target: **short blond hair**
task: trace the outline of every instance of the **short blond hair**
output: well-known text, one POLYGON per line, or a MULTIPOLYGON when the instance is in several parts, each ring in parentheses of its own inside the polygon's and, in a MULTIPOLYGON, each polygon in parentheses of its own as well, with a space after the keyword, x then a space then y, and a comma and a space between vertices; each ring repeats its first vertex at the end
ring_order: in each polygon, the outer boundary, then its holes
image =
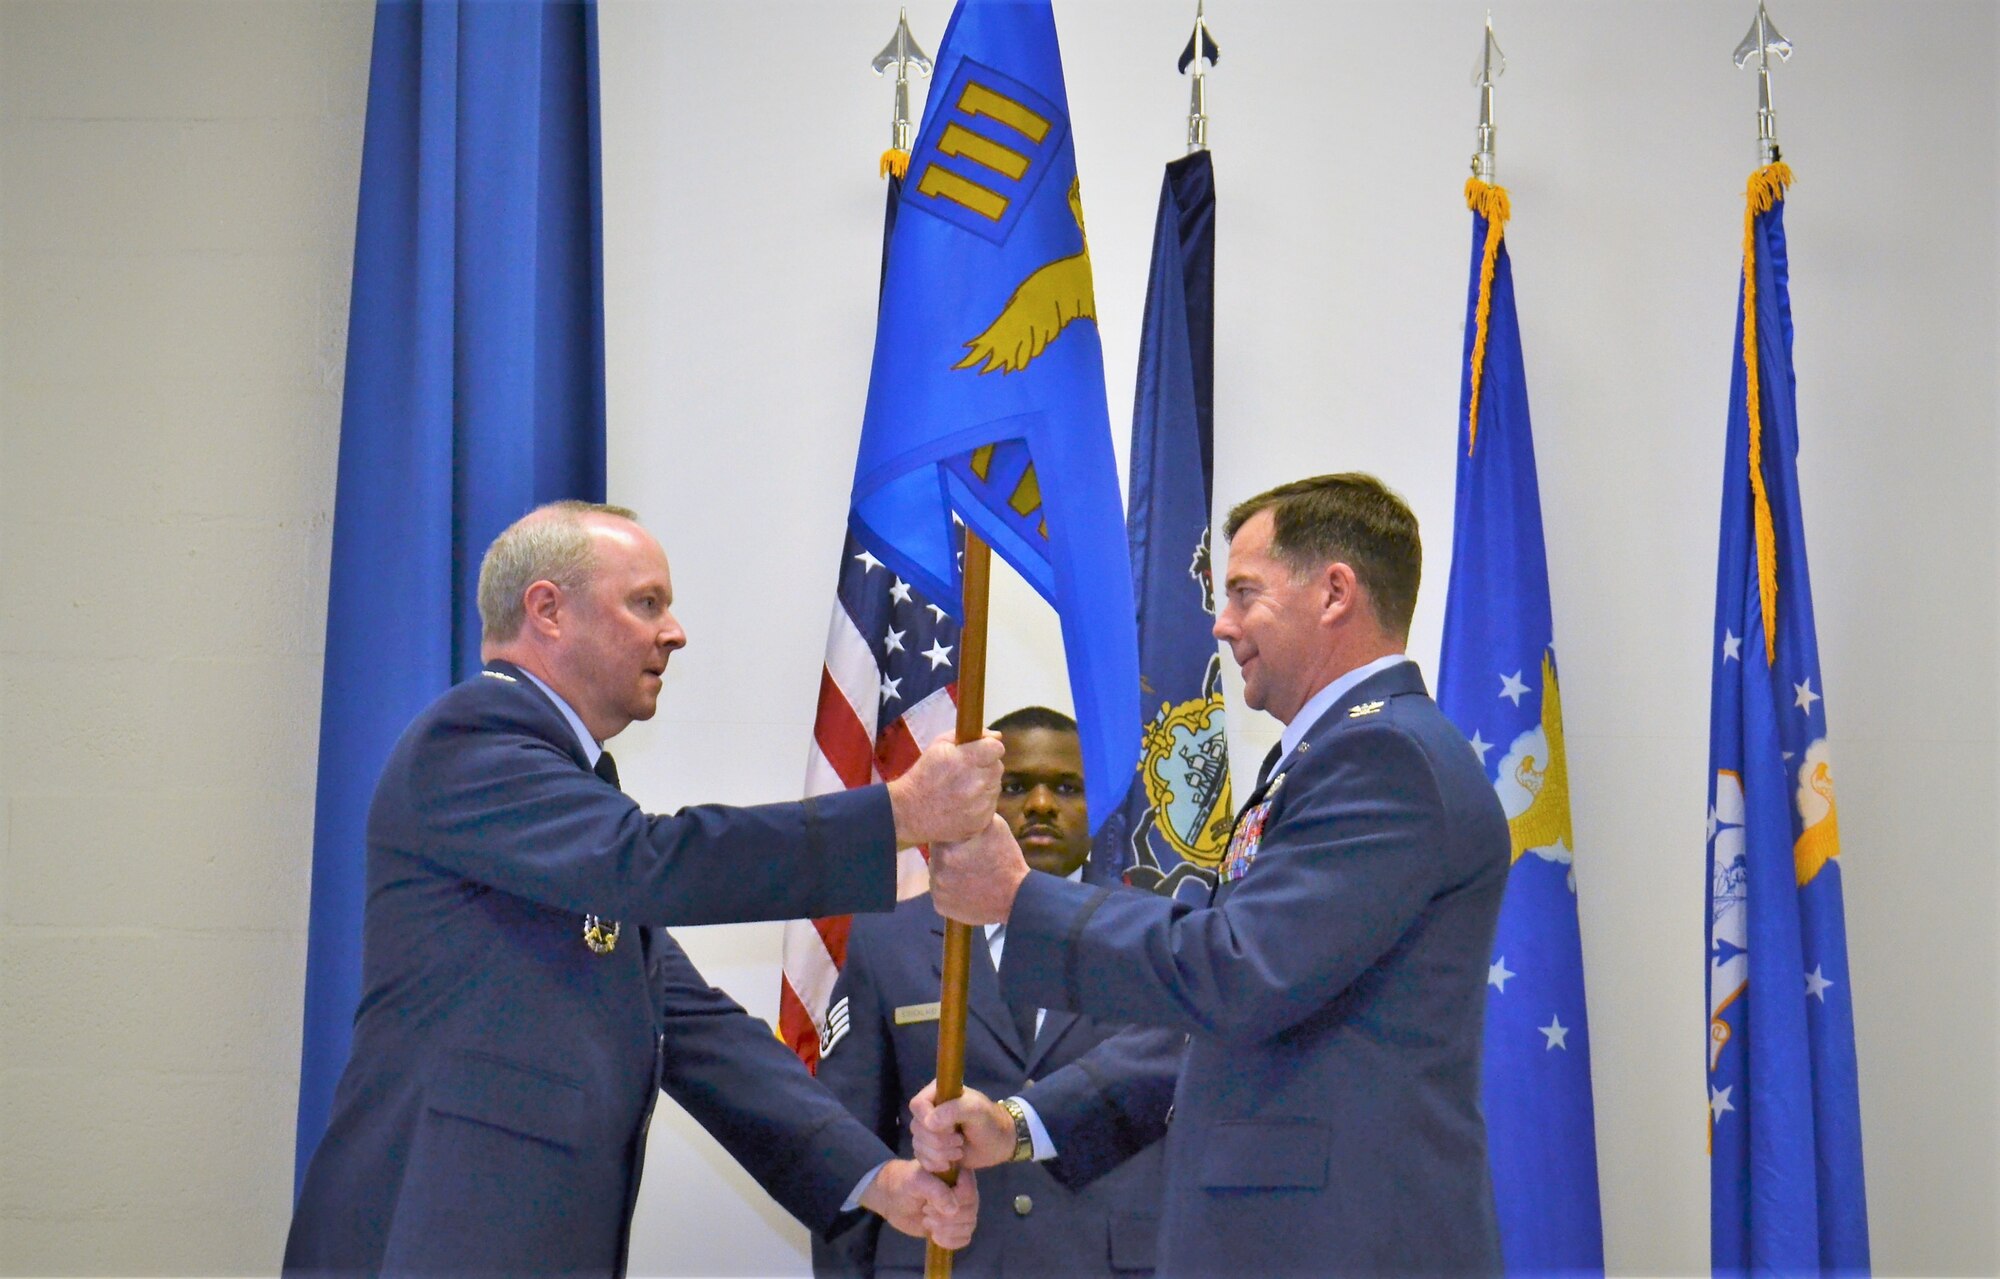
POLYGON ((583 518, 588 514, 608 515, 637 523, 636 512, 622 506, 567 499, 537 507, 506 528, 484 552, 476 593, 485 643, 502 643, 516 639, 525 620, 525 592, 535 581, 548 580, 567 592, 578 592, 590 581, 594 568, 594 548, 583 518))

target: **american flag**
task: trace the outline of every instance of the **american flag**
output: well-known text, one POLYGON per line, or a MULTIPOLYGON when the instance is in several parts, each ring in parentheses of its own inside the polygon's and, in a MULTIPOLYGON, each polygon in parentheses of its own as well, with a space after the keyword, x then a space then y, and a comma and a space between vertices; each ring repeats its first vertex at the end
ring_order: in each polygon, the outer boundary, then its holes
MULTIPOLYGON (((890 571, 850 530, 846 538, 826 647, 812 744, 807 765, 806 794, 818 795, 896 778, 909 768, 929 741, 955 730, 959 625, 954 618, 890 571)), ((779 1032, 810 1069, 816 1067, 823 1046, 839 1036, 841 1026, 827 1026, 828 1000, 845 958, 850 916, 790 922, 785 930, 779 1032)), ((920 850, 907 849, 898 856, 898 898, 908 898, 928 890, 926 863, 920 850)))

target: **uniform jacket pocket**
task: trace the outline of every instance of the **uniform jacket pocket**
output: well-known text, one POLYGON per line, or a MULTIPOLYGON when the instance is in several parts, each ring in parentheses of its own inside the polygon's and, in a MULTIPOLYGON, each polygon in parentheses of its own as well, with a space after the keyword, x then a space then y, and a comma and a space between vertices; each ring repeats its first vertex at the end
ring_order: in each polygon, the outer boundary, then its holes
POLYGON ((1229 1121, 1215 1126, 1201 1136, 1200 1185, 1210 1189, 1320 1189, 1326 1184, 1330 1143, 1326 1126, 1311 1120, 1229 1121))
POLYGON ((463 1053, 451 1059, 426 1093, 426 1104, 433 1112, 468 1119, 573 1150, 584 1144, 585 1096, 580 1082, 488 1054, 463 1053))

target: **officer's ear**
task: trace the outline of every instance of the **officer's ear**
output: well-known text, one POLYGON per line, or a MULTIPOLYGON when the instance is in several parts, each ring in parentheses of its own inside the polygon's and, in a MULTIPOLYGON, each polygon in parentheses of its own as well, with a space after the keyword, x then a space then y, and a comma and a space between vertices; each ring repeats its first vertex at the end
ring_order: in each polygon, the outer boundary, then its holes
POLYGON ((1355 609, 1367 609, 1366 593, 1352 567, 1345 562, 1335 561, 1321 569, 1315 584, 1319 597, 1321 624, 1334 624, 1353 614, 1355 609))
POLYGON ((560 639, 565 601, 562 589, 550 580, 542 579, 531 584, 524 592, 524 628, 547 640, 560 639))

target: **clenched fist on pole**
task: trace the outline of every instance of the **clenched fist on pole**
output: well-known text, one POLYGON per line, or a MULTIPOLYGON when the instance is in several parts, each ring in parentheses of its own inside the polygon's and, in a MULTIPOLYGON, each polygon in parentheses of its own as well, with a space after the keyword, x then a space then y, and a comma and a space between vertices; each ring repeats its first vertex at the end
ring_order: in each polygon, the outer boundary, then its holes
POLYGON ((935 739, 903 776, 888 783, 897 840, 902 847, 968 839, 982 832, 994 818, 1002 776, 1003 747, 998 734, 989 733, 971 742, 959 743, 948 734, 935 739))
POLYGON ((970 925, 1004 923, 1011 913, 1015 898, 1030 869, 1017 841, 1005 821, 996 816, 970 838, 932 845, 930 869, 932 899, 939 913, 952 921, 970 925))

